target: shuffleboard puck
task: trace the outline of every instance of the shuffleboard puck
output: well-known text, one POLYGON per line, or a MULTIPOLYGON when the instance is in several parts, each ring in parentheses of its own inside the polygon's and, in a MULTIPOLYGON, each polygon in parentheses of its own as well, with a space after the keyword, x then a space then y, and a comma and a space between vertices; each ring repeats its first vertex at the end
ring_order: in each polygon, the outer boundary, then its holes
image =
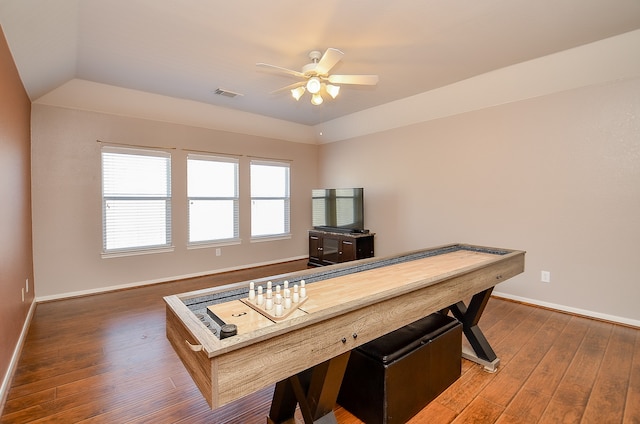
POLYGON ((237 334, 237 326, 234 324, 225 324, 221 326, 220 335, 220 339, 222 339, 233 336, 237 334))

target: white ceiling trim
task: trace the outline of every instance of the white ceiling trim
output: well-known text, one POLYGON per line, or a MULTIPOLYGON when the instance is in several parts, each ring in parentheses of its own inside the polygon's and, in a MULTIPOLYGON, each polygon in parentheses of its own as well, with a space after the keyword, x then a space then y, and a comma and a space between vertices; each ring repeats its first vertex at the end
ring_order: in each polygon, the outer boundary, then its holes
POLYGON ((640 77, 640 29, 631 32, 497 70, 433 90, 315 125, 319 143, 328 143, 375 133, 485 108, 587 86, 640 77))
POLYGON ((119 115, 192 126, 309 144, 317 144, 312 127, 278 119, 194 101, 181 99, 77 79, 73 79, 34 101, 35 104, 40 104, 119 115))
POLYGON ((334 142, 507 103, 591 85, 632 78, 640 77, 640 55, 634 53, 640 48, 640 29, 631 32, 487 73, 440 88, 359 112, 313 126, 309 126, 218 106, 81 80, 74 79, 38 99, 34 103, 134 117, 310 144, 334 142))

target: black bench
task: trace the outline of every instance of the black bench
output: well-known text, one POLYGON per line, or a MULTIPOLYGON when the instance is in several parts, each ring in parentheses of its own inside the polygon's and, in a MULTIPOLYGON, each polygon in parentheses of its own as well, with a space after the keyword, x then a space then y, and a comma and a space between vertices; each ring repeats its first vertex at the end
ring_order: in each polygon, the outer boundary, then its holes
POLYGON ((368 424, 391 424, 404 423, 416 414, 461 376, 461 356, 462 326, 455 318, 439 313, 435 313, 354 349, 351 353, 338 398, 338 403, 361 420, 368 424))

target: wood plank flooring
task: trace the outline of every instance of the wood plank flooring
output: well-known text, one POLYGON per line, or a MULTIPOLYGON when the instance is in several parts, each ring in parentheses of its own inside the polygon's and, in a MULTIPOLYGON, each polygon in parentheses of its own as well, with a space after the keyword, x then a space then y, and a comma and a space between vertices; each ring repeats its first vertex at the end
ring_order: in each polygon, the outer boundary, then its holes
MULTIPOLYGON (((189 280, 39 304, 36 309, 0 423, 150 423, 265 424, 274 387, 267 388, 224 407, 211 411, 166 339, 163 296, 302 269, 306 268, 306 261, 296 261, 189 280)), ((640 423, 640 330, 492 298, 479 324, 502 361, 497 373, 489 374, 472 362, 464 361, 462 377, 411 420, 411 424, 434 423, 640 423)), ((339 424, 355 424, 361 422, 339 406, 335 410, 339 424)))

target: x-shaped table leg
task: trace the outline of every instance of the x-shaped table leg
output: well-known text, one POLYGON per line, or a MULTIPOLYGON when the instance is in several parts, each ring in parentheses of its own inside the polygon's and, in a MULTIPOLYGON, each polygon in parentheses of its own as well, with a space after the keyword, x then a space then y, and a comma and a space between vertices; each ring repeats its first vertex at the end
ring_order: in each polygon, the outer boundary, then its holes
POLYGON ((267 420, 267 424, 295 424, 294 416, 296 405, 299 404, 305 424, 338 424, 333 411, 339 392, 350 354, 349 351, 321 364, 281 381, 276 384, 271 407, 267 420))
POLYGON ((478 323, 494 288, 492 287, 476 294, 472 297, 468 307, 461 301, 453 305, 448 308, 457 319, 462 323, 463 331, 474 352, 463 350, 462 356, 467 359, 483 365, 485 369, 490 372, 495 372, 499 363, 499 359, 479 327, 478 323))

